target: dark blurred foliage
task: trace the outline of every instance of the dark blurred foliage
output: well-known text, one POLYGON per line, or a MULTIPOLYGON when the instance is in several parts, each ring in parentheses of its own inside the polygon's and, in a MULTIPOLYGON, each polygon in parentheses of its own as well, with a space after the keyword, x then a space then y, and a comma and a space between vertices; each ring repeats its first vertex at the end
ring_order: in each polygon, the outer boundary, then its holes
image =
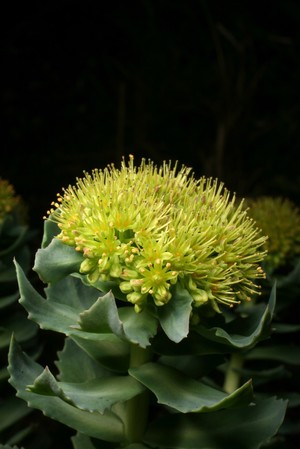
POLYGON ((1 107, 2 119, 0 176, 10 180, 29 205, 33 222, 39 226, 46 211, 57 192, 88 170, 114 162, 118 164, 122 156, 133 152, 137 161, 142 157, 150 158, 159 163, 165 159, 172 159, 193 167, 196 175, 217 176, 230 189, 242 196, 265 194, 284 195, 299 203, 300 180, 297 163, 299 149, 300 85, 300 3, 296 0, 263 1, 201 0, 142 0, 99 2, 62 0, 50 2, 8 2, 1 15, 1 107))

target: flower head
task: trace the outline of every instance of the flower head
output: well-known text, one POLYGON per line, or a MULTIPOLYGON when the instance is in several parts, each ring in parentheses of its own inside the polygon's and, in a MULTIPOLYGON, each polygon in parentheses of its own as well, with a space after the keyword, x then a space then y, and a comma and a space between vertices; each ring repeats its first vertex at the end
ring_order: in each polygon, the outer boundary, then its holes
POLYGON ((202 178, 196 180, 189 167, 177 168, 177 164, 165 163, 158 167, 151 161, 142 160, 140 166, 135 166, 133 156, 129 156, 128 165, 123 158, 120 170, 111 165, 78 178, 76 186, 69 186, 57 199, 49 213, 50 219, 56 222, 61 230, 58 239, 82 253, 83 259, 80 270, 92 285, 99 280, 116 280, 121 291, 126 294, 127 300, 134 304, 136 312, 140 311, 148 300, 153 300, 156 306, 162 306, 172 300, 172 287, 179 282, 187 289, 193 300, 194 309, 208 303, 219 312, 218 304, 235 305, 259 292, 256 279, 264 276, 260 264, 266 254, 262 247, 266 241, 241 205, 235 206, 235 198, 217 180, 202 178))
POLYGON ((264 245, 268 252, 265 262, 266 270, 272 272, 289 264, 296 257, 300 255, 300 217, 299 210, 293 202, 286 198, 278 197, 263 196, 256 199, 248 200, 249 209, 248 214, 255 220, 258 225, 269 238, 264 245))
POLYGON ((8 182, 7 180, 3 179, 0 178, 0 222, 9 214, 19 205, 20 199, 16 194, 13 185, 8 182))

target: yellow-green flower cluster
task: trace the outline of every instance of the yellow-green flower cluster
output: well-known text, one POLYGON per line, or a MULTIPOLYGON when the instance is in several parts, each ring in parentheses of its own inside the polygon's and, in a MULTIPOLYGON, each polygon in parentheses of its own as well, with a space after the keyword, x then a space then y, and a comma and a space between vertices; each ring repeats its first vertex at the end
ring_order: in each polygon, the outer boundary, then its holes
POLYGON ((14 210, 19 203, 20 202, 20 198, 16 195, 13 185, 8 182, 8 181, 4 179, 0 179, 0 222, 9 214, 14 210))
POLYGON ((95 170, 90 174, 85 172, 83 178, 77 179, 77 186, 69 186, 57 199, 49 213, 51 219, 58 223, 61 231, 57 237, 66 244, 72 246, 85 256, 79 271, 92 283, 102 280, 116 280, 121 290, 134 305, 137 312, 141 310, 146 301, 152 298, 156 306, 162 306, 172 299, 172 286, 178 282, 188 290, 193 299, 194 308, 209 303, 219 312, 218 302, 231 306, 258 293, 257 279, 265 276, 260 264, 266 254, 262 249, 265 239, 241 205, 235 206, 235 198, 216 180, 201 178, 196 180, 189 167, 183 166, 179 171, 177 164, 165 163, 158 167, 151 161, 142 160, 140 166, 135 166, 133 156, 129 156, 128 165, 123 159, 120 170, 109 164, 104 170, 95 170))
POLYGON ((248 201, 249 209, 248 214, 255 220, 257 224, 269 238, 265 243, 265 248, 269 251, 265 260, 266 269, 272 272, 289 264, 296 257, 300 255, 300 217, 299 210, 293 202, 286 198, 266 196, 262 196, 248 201))

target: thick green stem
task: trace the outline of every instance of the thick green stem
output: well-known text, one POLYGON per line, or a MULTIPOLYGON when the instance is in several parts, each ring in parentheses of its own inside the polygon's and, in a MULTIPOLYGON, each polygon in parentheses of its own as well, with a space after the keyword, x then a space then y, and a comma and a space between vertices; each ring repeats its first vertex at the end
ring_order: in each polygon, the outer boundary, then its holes
MULTIPOLYGON (((149 393, 147 390, 129 400, 126 404, 125 417, 126 415, 125 428, 125 438, 128 443, 140 442, 146 429, 148 419, 149 397, 149 393)), ((151 351, 140 347, 132 343, 131 347, 130 362, 130 368, 137 367, 151 360, 152 356, 151 351)))
POLYGON ((231 356, 226 372, 223 388, 223 390, 229 394, 230 394, 236 390, 240 385, 240 371, 243 365, 244 359, 243 355, 240 353, 233 353, 231 356))

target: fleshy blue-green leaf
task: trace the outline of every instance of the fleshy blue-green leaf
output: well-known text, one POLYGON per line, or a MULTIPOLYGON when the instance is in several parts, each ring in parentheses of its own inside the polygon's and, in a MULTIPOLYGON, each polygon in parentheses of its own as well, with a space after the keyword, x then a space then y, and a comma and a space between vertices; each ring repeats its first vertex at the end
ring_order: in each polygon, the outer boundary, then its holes
POLYGON ((78 272, 83 258, 82 254, 78 252, 73 248, 63 243, 58 239, 54 238, 47 247, 39 249, 36 254, 33 270, 37 272, 41 279, 46 283, 56 282, 62 279, 66 276, 74 272, 78 272))
POLYGON ((190 316, 192 309, 192 298, 186 289, 184 289, 178 282, 174 288, 172 299, 164 306, 159 308, 157 312, 160 323, 164 331, 170 340, 177 343, 188 336, 190 323, 190 316))
POLYGON ((116 305, 114 296, 110 291, 103 296, 97 299, 95 303, 87 310, 80 313, 78 323, 81 329, 86 332, 97 333, 112 333, 124 339, 124 333, 122 323, 119 318, 118 310, 116 305))
POLYGON ((42 248, 46 247, 51 243, 52 239, 60 233, 60 230, 57 224, 53 221, 50 220, 52 219, 48 219, 44 221, 44 225, 42 241, 42 248))
POLYGON ((234 320, 228 323, 224 323, 223 327, 207 326, 200 324, 195 328, 196 332, 207 339, 230 346, 231 347, 241 349, 249 349, 255 345, 259 341, 268 337, 271 331, 271 323, 274 311, 276 300, 276 285, 274 285, 271 292, 269 302, 266 306, 263 304, 250 304, 242 309, 244 316, 239 316, 234 320))
POLYGON ((115 376, 88 380, 84 382, 58 382, 48 368, 46 367, 42 373, 35 379, 33 384, 26 388, 34 393, 46 396, 56 396, 80 409, 92 412, 96 411, 102 414, 113 406, 116 402, 124 402, 141 393, 145 390, 141 384, 129 376, 115 376))
POLYGON ((57 284, 51 285, 45 289, 47 300, 44 299, 33 287, 27 279, 21 267, 16 262, 16 269, 20 294, 20 302, 29 313, 30 318, 39 324, 41 328, 49 329, 62 332, 60 329, 62 322, 65 322, 64 329, 72 325, 76 324, 79 313, 90 307, 99 298, 99 292, 94 289, 85 287, 79 280, 72 277, 67 277, 57 284))
POLYGON ((122 341, 112 334, 81 334, 74 332, 70 333, 70 335, 73 340, 84 350, 105 367, 119 373, 126 372, 129 364, 129 345, 122 341))
POLYGON ((129 376, 114 376, 109 378, 99 379, 94 379, 81 384, 69 383, 59 383, 62 390, 68 399, 69 399, 79 408, 83 410, 93 411, 97 411, 102 414, 113 405, 118 402, 124 402, 143 392, 146 389, 138 382, 129 376))
POLYGON ((88 355, 88 353, 79 347, 72 339, 67 337, 65 341, 63 350, 58 352, 58 360, 54 364, 58 367, 59 373, 57 377, 61 382, 83 382, 89 379, 93 379, 99 377, 107 377, 111 375, 111 372, 107 370, 99 363, 95 359, 88 355))
POLYGON ((119 314, 122 321, 125 334, 128 339, 131 343, 135 343, 144 348, 150 345, 150 340, 155 336, 157 331, 158 321, 156 317, 149 306, 146 307, 138 314, 135 312, 133 307, 125 307, 119 308, 119 314))
POLYGON ((48 299, 44 299, 32 286, 27 279, 22 269, 16 263, 20 293, 21 295, 20 302, 28 312, 28 317, 32 320, 38 323, 41 328, 51 330, 62 333, 73 338, 79 345, 96 359, 102 361, 104 365, 115 369, 122 370, 126 368, 128 361, 129 353, 128 344, 113 334, 101 333, 101 328, 98 333, 86 332, 78 329, 78 322, 80 313, 89 308, 96 302, 99 297, 99 291, 90 287, 84 286, 80 280, 71 276, 65 278, 59 282, 49 286, 45 290, 48 299))
POLYGON ((108 411, 102 415, 96 412, 88 412, 77 408, 58 397, 50 395, 45 396, 27 391, 27 386, 34 384, 35 379, 42 374, 43 369, 40 365, 33 361, 24 353, 21 350, 14 340, 12 340, 9 355, 9 366, 8 368, 10 375, 9 381, 17 391, 17 396, 26 401, 30 407, 36 408, 42 410, 45 415, 89 436, 109 441, 116 442, 122 441, 123 437, 123 425, 119 418, 113 413, 108 411))
POLYGON ((16 264, 21 296, 20 302, 27 310, 29 318, 37 322, 41 328, 57 331, 73 338, 81 347, 98 360, 102 360, 103 365, 122 371, 127 367, 129 352, 127 341, 145 347, 150 344, 150 339, 157 331, 157 319, 150 309, 146 308, 140 314, 136 314, 131 306, 117 309, 114 297, 110 292, 102 296, 98 290, 84 284, 77 277, 69 276, 56 283, 51 285, 45 289, 47 299, 43 298, 30 284, 20 267, 16 264), (119 356, 119 361, 113 361, 119 356))
POLYGON ((157 398, 159 404, 163 404, 183 413, 196 412, 204 412, 213 411, 231 406, 248 404, 253 399, 253 395, 251 382, 248 382, 233 393, 229 395, 223 392, 187 376, 174 368, 156 363, 147 363, 135 368, 129 369, 129 373, 153 392, 157 398))
POLYGON ((171 414, 158 418, 151 423, 145 436, 143 441, 153 447, 179 449, 257 449, 261 447, 261 444, 276 434, 283 421, 285 414, 287 405, 286 401, 270 398, 255 405, 251 405, 244 407, 232 408, 205 414, 185 414, 179 413, 171 414))
POLYGON ((150 346, 150 339, 156 334, 157 328, 157 319, 150 307, 150 306, 144 308, 143 311, 137 314, 132 306, 122 307, 117 308, 116 302, 112 292, 108 292, 104 296, 99 298, 91 307, 90 309, 85 311, 80 314, 79 325, 82 330, 88 332, 99 332, 103 333, 110 332, 122 339, 126 338, 129 342, 138 344, 142 347, 150 346))
POLYGON ((58 382, 56 380, 54 376, 51 372, 47 366, 41 373, 34 381, 32 385, 27 386, 26 390, 40 395, 49 396, 55 396, 60 398, 67 402, 69 402, 58 382))

